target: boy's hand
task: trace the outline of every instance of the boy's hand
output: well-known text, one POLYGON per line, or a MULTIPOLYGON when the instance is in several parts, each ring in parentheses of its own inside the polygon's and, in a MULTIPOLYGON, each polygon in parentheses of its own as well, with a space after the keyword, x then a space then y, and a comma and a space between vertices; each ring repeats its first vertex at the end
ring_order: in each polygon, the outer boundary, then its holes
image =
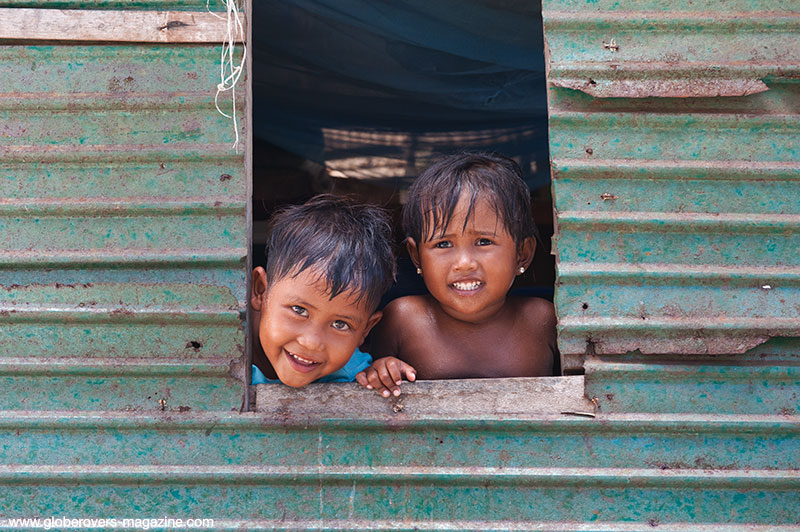
POLYGON ((376 359, 370 367, 356 375, 356 381, 364 387, 368 389, 374 389, 384 397, 389 397, 390 395, 399 396, 400 392, 399 386, 402 381, 403 375, 408 381, 413 382, 416 378, 416 372, 413 367, 392 356, 376 359))

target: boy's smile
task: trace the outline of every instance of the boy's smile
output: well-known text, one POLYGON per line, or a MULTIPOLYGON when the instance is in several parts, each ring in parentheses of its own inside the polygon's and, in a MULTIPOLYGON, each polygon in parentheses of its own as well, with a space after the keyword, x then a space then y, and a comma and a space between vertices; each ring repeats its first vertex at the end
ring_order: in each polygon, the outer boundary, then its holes
POLYGON ((527 239, 519 248, 488 201, 482 198, 475 202, 466 225, 465 221, 469 210, 469 198, 462 194, 444 231, 436 227, 432 238, 418 245, 412 238, 408 239, 409 252, 422 271, 423 278, 429 291, 448 315, 461 321, 476 323, 481 322, 493 316, 503 308, 506 296, 521 266, 527 267, 533 255, 535 245, 533 239, 527 239))
POLYGON ((320 363, 319 362, 309 359, 304 358, 294 353, 288 352, 290 351, 285 351, 290 360, 293 364, 297 365, 299 370, 303 372, 310 371, 315 366, 320 363))
POLYGON ((355 349, 363 342, 366 335, 381 316, 380 312, 371 312, 364 300, 357 301, 352 291, 344 292, 331 299, 325 280, 313 268, 305 270, 294 277, 290 274, 267 286, 266 275, 262 268, 257 268, 253 274, 254 291, 252 303, 254 310, 260 311, 258 337, 261 346, 276 376, 285 384, 296 387, 305 385, 342 368, 349 360, 355 349))

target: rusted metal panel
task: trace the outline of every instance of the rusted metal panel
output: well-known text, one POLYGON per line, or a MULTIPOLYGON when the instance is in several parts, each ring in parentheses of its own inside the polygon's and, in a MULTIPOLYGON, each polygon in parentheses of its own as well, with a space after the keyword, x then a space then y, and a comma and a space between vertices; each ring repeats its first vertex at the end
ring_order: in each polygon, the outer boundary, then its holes
POLYGON ((691 412, 722 416, 742 414, 772 416, 781 416, 798 424, 800 378, 797 368, 800 357, 800 341, 796 338, 774 338, 742 354, 706 356, 673 355, 645 356, 638 352, 626 355, 593 356, 586 360, 586 392, 603 412, 640 412, 644 413, 691 412))
POLYGON ((626 468, 609 470, 536 468, 432 468, 395 466, 388 468, 327 467, 320 483, 320 468, 224 467, 201 470, 183 466, 97 466, 19 467, 14 471, 0 470, 0 483, 12 475, 16 482, 5 490, 4 496, 10 503, 33 498, 46 486, 50 495, 38 505, 72 505, 77 498, 85 512, 96 515, 120 504, 151 508, 152 501, 159 500, 161 515, 198 515, 215 503, 226 502, 219 512, 222 523, 243 514, 264 513, 263 526, 276 521, 287 521, 293 525, 315 521, 329 530, 348 523, 374 522, 377 527, 390 529, 392 522, 431 523, 425 528, 434 529, 437 522, 450 521, 460 530, 463 522, 504 529, 511 520, 517 530, 539 525, 545 530, 565 530, 563 524, 592 519, 603 522, 638 521, 641 527, 649 522, 708 523, 717 515, 731 513, 731 525, 772 525, 785 523, 789 530, 798 530, 794 524, 800 479, 795 471, 741 471, 675 470, 657 471, 626 468), (495 523, 485 519, 486 515, 511 515, 515 518, 495 523), (306 509, 313 504, 319 509, 319 518, 308 519, 306 509), (484 493, 482 504, 475 504, 471 496, 478 488, 484 493), (454 514, 464 517, 456 522, 451 518, 454 514))
POLYGON ((769 89, 766 79, 794 78, 800 67, 796 53, 796 35, 800 25, 800 9, 795 3, 753 2, 737 9, 727 5, 716 10, 687 7, 674 9, 671 4, 654 6, 619 1, 612 7, 606 1, 578 7, 572 2, 547 2, 546 31, 552 61, 549 68, 551 86, 579 90, 596 97, 640 98, 653 97, 725 97, 755 94, 769 89))
POLYGON ((98 283, 79 285, 44 285, 12 286, 0 291, 0 326, 3 332, 0 342, 0 380, 4 383, 0 396, 0 408, 6 410, 228 410, 239 406, 242 388, 231 374, 231 362, 241 356, 240 320, 237 301, 229 289, 181 284, 98 283))
POLYGON ((174 281, 227 286, 242 301, 244 288, 246 178, 242 154, 233 151, 231 124, 213 108, 213 89, 219 81, 219 49, 213 46, 148 46, 145 54, 139 46, 5 46, 0 51, 8 81, 0 98, 1 136, 0 222, 5 229, 0 274, 1 284, 119 282, 141 278, 143 282, 174 281))
MULTIPOLYGON (((356 420, 349 412, 330 416, 303 414, 303 408, 290 406, 286 412, 236 413, 181 411, 83 412, 65 413, 48 411, 0 412, 0 430, 4 443, 0 455, 4 464, 45 465, 126 463, 133 465, 164 464, 293 467, 329 466, 386 467, 401 465, 498 468, 507 467, 579 467, 683 469, 700 468, 738 469, 744 464, 759 470, 798 469, 800 456, 796 451, 796 438, 800 432, 798 424, 786 416, 742 415, 600 414, 596 417, 505 414, 497 417, 485 412, 419 415, 409 412, 368 415, 356 420), (759 447, 772 449, 769 453, 756 452, 759 447)), ((318 386, 332 393, 342 387, 355 390, 355 384, 318 386)), ((339 407, 358 407, 358 401, 346 400, 339 407)), ((283 399, 292 396, 275 390, 283 399)))
MULTIPOLYGON (((402 401, 385 401, 354 384, 317 385, 308 394, 276 385, 259 387, 261 412, 238 413, 237 360, 242 354, 246 191, 243 156, 231 150, 232 132, 212 107, 219 49, 197 46, 92 46, 13 46, 0 51, 13 75, 0 98, 2 142, 0 224, 8 230, 0 260, 0 378, 0 480, 4 502, 0 517, 214 517, 204 529, 324 530, 761 531, 799 531, 796 509, 800 504, 796 340, 780 339, 749 349, 776 334, 796 335, 797 235, 796 85, 758 76, 771 90, 748 96, 692 99, 597 98, 555 85, 550 92, 559 256, 558 304, 563 352, 579 367, 590 350, 587 374, 535 387, 520 382, 422 383, 402 401), (635 344, 640 353, 621 353, 635 344)), ((630 11, 625 2, 550 2, 556 12, 630 11)), ((644 0, 639 8, 669 14, 693 9, 687 1, 666 5, 644 0)), ((125 2, 123 6, 171 8, 188 2, 125 2)), ((50 7, 88 7, 86 2, 39 2, 50 7)), ((731 0, 727 9, 748 11, 749 0, 731 0)), ((90 7, 121 7, 121 2, 93 2, 90 7)))
POLYGON ((594 97, 607 98, 611 97, 620 98, 675 97, 745 96, 769 90, 767 86, 762 80, 737 79, 699 80, 686 81, 673 79, 663 80, 642 79, 638 80, 617 80, 611 81, 605 80, 597 81, 587 76, 587 79, 566 79, 554 80, 554 86, 580 90, 594 97))
MULTIPOLYGON (((785 461, 761 468, 759 455, 770 455, 769 430, 754 429, 753 423, 785 422, 794 432, 800 425, 800 377, 796 372, 800 343, 800 158, 798 151, 800 48, 800 5, 736 0, 713 6, 690 2, 545 0, 543 12, 548 64, 548 85, 557 264, 556 306, 559 318, 559 343, 567 371, 585 372, 585 394, 597 406, 596 421, 624 426, 632 432, 615 440, 620 454, 655 476, 661 471, 702 469, 713 476, 726 470, 751 471, 765 483, 774 471, 794 475, 797 467, 785 461), (653 422, 674 439, 646 449, 652 442, 641 422, 653 422), (747 441, 748 451, 717 439, 720 423, 747 441), (694 436, 667 420, 692 420, 694 436), (640 460, 651 451, 662 458, 640 460), (686 444, 699 454, 686 454, 686 444)), ((685 500, 667 497, 650 526, 672 530, 720 530, 766 526, 797 528, 797 520, 778 525, 784 518, 778 508, 765 509, 766 522, 753 515, 737 520, 752 508, 746 496, 703 514, 680 512, 685 500)), ((724 499, 727 488, 686 477, 677 484, 684 488, 698 482, 724 499)), ((783 442, 796 454, 800 445, 796 431, 783 442)), ((649 506, 647 493, 637 491, 644 509, 649 506)), ((619 494, 611 494, 610 505, 617 503, 619 494)), ((616 531, 619 523, 602 523, 616 531)))
MULTIPOLYGON (((214 12, 181 11, 117 10, 81 10, 11 8, 0 8, 0 18, 5 22, 0 28, 0 40, 88 41, 182 43, 215 43, 224 41, 228 36, 227 19, 214 12)), ((240 42, 243 35, 236 35, 240 42)))
POLYGON ((198 11, 224 11, 225 7, 224 0, 0 0, 0 7, 81 10, 175 10, 198 11))
MULTIPOLYGON (((243 152, 234 150, 232 122, 215 110, 214 97, 220 74, 220 44, 168 45, 37 44, 33 42, 0 47, 4 75, 0 98, 0 334, 0 378, 3 382, 0 406, 4 410, 167 411, 239 410, 242 404, 244 335, 247 180, 243 152)), ((242 90, 237 97, 240 133, 244 137, 242 90)), ((231 112, 231 103, 219 100, 224 111, 231 112)))
MULTIPOLYGON (((206 37, 206 45, 123 45, 35 42, 33 34, 0 48, 0 236, 0 411, 9 432, 2 434, 2 489, 32 490, 43 504, 38 505, 26 497, 2 500, 0 527, 24 530, 3 520, 7 517, 92 516, 104 505, 120 516, 141 517, 136 507, 149 499, 117 498, 112 492, 133 494, 127 472, 140 467, 140 475, 157 482, 172 467, 205 467, 215 476, 214 467, 236 462, 236 457, 210 450, 194 455, 191 447, 207 442, 215 421, 194 432, 190 445, 170 438, 171 416, 237 415, 242 405, 248 189, 243 149, 235 150, 233 123, 216 110, 214 94, 220 81, 220 43, 206 37), (92 467, 123 472, 110 475, 110 498, 83 506, 80 493, 99 493, 92 467), (52 471, 72 468, 71 478, 51 484, 43 477, 28 482, 29 472, 51 459, 52 471), (61 500, 57 494, 69 485, 77 497, 61 500), (153 440, 176 451, 160 457, 153 440), (19 436, 22 448, 6 445, 19 436)), ((27 7, 74 8, 187 8, 206 9, 206 2, 34 2, 27 7)), ((133 15, 94 11, 63 14, 103 24, 133 15)), ((243 89, 236 100, 240 138, 247 138, 243 89)), ((175 496, 172 486, 170 510, 188 518, 185 500, 175 496)), ((1 38, 24 35, 25 26, 6 29, 1 38)), ((16 12, 3 23, 15 24, 30 12, 16 12)), ((231 114, 231 100, 219 98, 220 109, 231 114)), ((89 38, 85 32, 66 39, 89 38)))
POLYGON ((800 156, 797 152, 800 90, 794 80, 800 71, 797 31, 800 26, 800 6, 741 2, 718 11, 696 11, 688 4, 651 5, 625 2, 581 4, 556 0, 545 2, 544 21, 549 57, 550 136, 558 233, 556 240, 560 345, 569 370, 579 369, 586 354, 611 355, 637 350, 644 354, 740 354, 776 336, 800 336, 800 261, 796 250, 800 248, 800 156))
MULTIPOLYGON (((0 435, 21 432, 0 449, 4 465, 0 474, 9 508, 24 508, 36 515, 64 515, 79 499, 82 516, 125 515, 133 509, 138 517, 173 515, 214 516, 216 528, 243 526, 257 528, 343 530, 363 529, 478 530, 646 530, 655 523, 667 530, 701 530, 714 524, 720 514, 729 516, 716 530, 754 529, 759 530, 797 530, 795 510, 798 500, 797 452, 798 424, 782 416, 600 415, 596 418, 508 414, 416 414, 413 410, 379 415, 311 416, 291 407, 284 413, 225 414, 220 412, 110 413, 102 414, 18 413, 0 415, 0 435), (75 443, 86 437, 91 448, 75 443)), ((321 385, 333 397, 339 387, 357 391, 355 384, 321 385)), ((357 410, 360 401, 349 399, 344 404, 357 410)))

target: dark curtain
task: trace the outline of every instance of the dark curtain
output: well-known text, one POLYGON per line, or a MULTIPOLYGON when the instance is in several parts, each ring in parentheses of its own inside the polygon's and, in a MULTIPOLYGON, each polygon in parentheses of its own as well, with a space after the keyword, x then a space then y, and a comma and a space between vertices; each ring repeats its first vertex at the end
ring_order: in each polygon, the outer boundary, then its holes
POLYGON ((257 0, 253 3, 254 129, 256 137, 354 178, 403 186, 436 156, 465 149, 498 151, 518 160, 532 189, 549 183, 544 62, 540 3, 534 2, 491 0, 409 0, 392 2, 347 0, 257 0))

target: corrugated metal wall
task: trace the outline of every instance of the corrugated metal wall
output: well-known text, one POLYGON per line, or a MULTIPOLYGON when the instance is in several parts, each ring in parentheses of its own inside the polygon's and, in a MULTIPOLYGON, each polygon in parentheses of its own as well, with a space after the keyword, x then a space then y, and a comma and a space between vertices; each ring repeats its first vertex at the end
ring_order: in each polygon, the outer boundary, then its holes
MULTIPOLYGON (((191 2, 1 2, 0 23, 0 427, 0 527, 18 530, 37 528, 3 521, 5 517, 192 517, 173 484, 151 500, 136 494, 163 480, 169 485, 170 466, 186 472, 194 465, 218 466, 214 452, 200 450, 182 436, 180 426, 205 426, 200 434, 210 443, 220 441, 222 430, 213 429, 215 422, 238 414, 242 405, 248 189, 245 162, 246 142, 235 152, 233 122, 216 112, 214 98, 220 79, 220 38, 228 24, 206 12, 206 1, 191 2), (19 38, 32 19, 37 39, 19 38), (175 42, 123 42, 162 39, 175 42), (184 22, 161 28, 174 19, 184 22)), ((243 83, 237 96, 240 134, 246 133, 243 83)), ((229 92, 220 98, 220 107, 231 114, 229 92)))
MULTIPOLYGON (((319 385, 302 392, 270 384, 259 387, 260 412, 239 414, 241 383, 229 375, 229 364, 242 356, 246 203, 244 157, 231 151, 231 124, 212 109, 220 49, 214 44, 5 43, 1 50, 4 89, 0 90, 2 177, 0 283, 0 346, 3 390, 0 394, 0 517, 215 518, 202 529, 326 530, 755 531, 797 531, 800 502, 798 383, 798 159, 796 150, 798 14, 742 0, 726 2, 719 13, 695 13, 690 3, 553 0, 545 3, 559 272, 557 298, 562 346, 569 368, 585 367, 586 375, 563 380, 439 383, 389 403, 349 385, 319 385), (704 95, 677 99, 674 90, 704 95), (596 407, 579 396, 583 385, 596 407), (763 90, 748 96, 712 97, 763 90)), ((205 2, 27 2, 28 7, 205 9, 205 2)))
POLYGON ((800 175, 797 146, 800 97, 797 31, 800 27, 800 5, 788 13, 783 3, 748 2, 726 3, 715 11, 694 12, 691 3, 672 2, 661 7, 642 3, 553 1, 546 3, 545 19, 550 58, 550 131, 558 228, 558 299, 561 345, 572 366, 579 366, 583 354, 617 354, 637 350, 643 354, 741 354, 773 337, 800 335, 800 311, 796 305, 800 278, 800 197, 797 186, 800 175))
POLYGON ((798 517, 785 512, 783 504, 800 507, 798 492, 800 359, 800 83, 800 3, 771 1, 690 2, 545 0, 543 10, 548 62, 550 137, 556 217, 557 301, 560 345, 568 371, 585 370, 586 396, 596 399, 602 420, 630 420, 632 433, 617 442, 642 457, 651 451, 638 446, 644 434, 633 428, 644 420, 673 439, 639 471, 650 479, 684 477, 679 484, 696 495, 668 502, 650 516, 661 529, 696 529, 702 523, 717 531, 733 524, 772 525, 778 530, 797 530, 798 517), (774 440, 783 431, 788 453, 783 460, 774 440), (742 449, 723 439, 733 435, 749 442, 742 449), (725 503, 709 512, 715 501, 725 503))
POLYGON ((9 43, 0 48, 4 84, 0 96, 0 173, 0 286, 2 370, 6 383, 0 399, 0 407, 45 409, 152 408, 190 406, 194 411, 239 408, 242 392, 227 375, 231 361, 242 357, 244 343, 240 314, 244 309, 246 240, 246 179, 243 154, 234 152, 232 122, 215 111, 213 97, 219 80, 220 44, 195 45, 48 43, 9 43), (109 376, 102 385, 96 383, 99 373, 109 376))
POLYGON ((550 136, 557 220, 558 306, 561 346, 569 370, 587 372, 577 377, 581 392, 542 388, 542 380, 441 382, 434 388, 406 386, 408 396, 390 404, 377 405, 346 385, 320 385, 313 394, 260 385, 258 407, 272 431, 288 430, 287 451, 272 455, 264 468, 282 487, 275 500, 264 500, 259 523, 281 529, 349 530, 736 531, 799 531, 800 464, 798 273, 799 162, 796 150, 798 95, 798 13, 777 13, 783 6, 730 1, 698 14, 690 2, 552 1, 544 5, 545 39, 549 49, 550 136), (582 391, 595 406, 572 407, 582 391))

